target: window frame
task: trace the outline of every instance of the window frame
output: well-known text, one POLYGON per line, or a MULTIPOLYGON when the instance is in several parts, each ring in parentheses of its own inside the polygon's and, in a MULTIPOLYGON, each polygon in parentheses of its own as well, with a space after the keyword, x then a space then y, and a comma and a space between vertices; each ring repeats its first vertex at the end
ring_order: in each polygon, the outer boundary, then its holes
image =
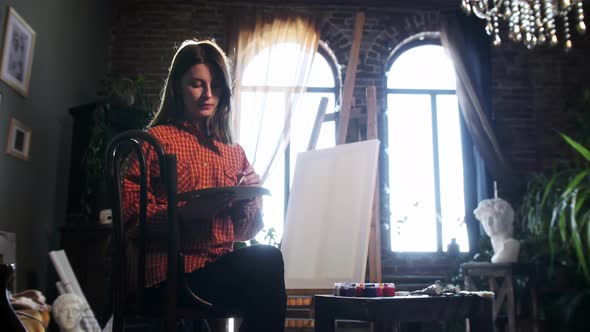
MULTIPOLYGON (((324 57, 330 68, 334 81, 334 87, 306 87, 304 94, 309 93, 333 93, 335 105, 338 105, 341 95, 341 89, 342 85, 341 78, 341 71, 335 56, 326 43, 320 40, 316 51, 316 55, 318 54, 324 57)), ((291 150, 291 145, 289 141, 285 149, 284 156, 284 163, 283 167, 284 173, 284 200, 283 223, 284 223, 286 216, 290 191, 290 186, 291 178, 290 174, 291 150)), ((326 113, 323 123, 334 121, 337 129, 338 123, 338 113, 335 109, 333 113, 326 113)), ((248 85, 241 86, 242 91, 250 91, 255 87, 248 85)), ((281 91, 285 87, 270 87, 274 91, 281 91)))
MULTIPOLYGON (((338 105, 341 89, 341 77, 339 68, 337 65, 336 57, 324 42, 320 41, 316 52, 323 56, 330 67, 335 83, 333 88, 321 87, 306 87, 305 93, 334 93, 335 101, 335 105, 338 105)), ((290 173, 290 163, 291 159, 290 152, 291 152, 290 143, 286 146, 284 158, 285 162, 284 167, 285 180, 284 185, 284 215, 283 224, 285 221, 290 193, 290 184, 291 180, 290 173)), ((335 121, 336 129, 338 125, 338 112, 326 113, 323 122, 324 123, 331 121, 335 121)))
MULTIPOLYGON (((324 87, 306 87, 305 93, 334 93, 335 105, 339 105, 339 102, 341 94, 341 72, 339 69, 335 55, 328 47, 326 43, 320 41, 316 52, 324 57, 324 58, 330 67, 334 80, 334 87, 330 88, 324 87)), ((290 173, 290 164, 291 158, 290 154, 291 150, 291 144, 290 143, 286 146, 284 158, 285 162, 284 167, 285 176, 284 189, 284 215, 283 224, 285 221, 290 193, 290 184, 291 180, 290 173)), ((331 113, 326 113, 323 122, 324 123, 334 120, 336 128, 338 128, 338 116, 339 112, 335 111, 331 113)))
MULTIPOLYGON (((443 270, 454 263, 444 250, 442 226, 440 223, 436 223, 437 240, 436 251, 430 252, 396 252, 391 249, 391 234, 392 228, 390 215, 389 196, 389 135, 388 116, 387 111, 380 119, 380 134, 382 159, 380 165, 381 187, 380 191, 381 197, 381 242, 382 262, 384 279, 389 275, 420 274, 417 270, 423 270, 428 272, 443 270), (433 264, 438 267, 431 268, 433 264)), ((417 94, 430 96, 432 123, 435 190, 435 206, 437 214, 441 212, 440 181, 440 174, 439 165, 436 110, 437 112, 436 98, 440 95, 456 95, 456 89, 411 89, 387 88, 387 74, 396 60, 407 51, 416 47, 430 45, 442 46, 439 35, 435 33, 426 33, 411 37, 393 50, 385 65, 384 80, 384 105, 389 106, 387 102, 389 94, 417 94)), ((461 137, 465 135, 465 127, 460 123, 461 137)), ((462 140, 463 157, 465 154, 465 146, 462 140)))

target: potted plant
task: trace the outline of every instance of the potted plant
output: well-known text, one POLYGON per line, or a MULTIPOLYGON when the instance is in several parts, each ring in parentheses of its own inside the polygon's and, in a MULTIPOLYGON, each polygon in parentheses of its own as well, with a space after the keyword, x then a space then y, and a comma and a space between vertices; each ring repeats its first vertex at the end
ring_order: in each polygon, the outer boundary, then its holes
POLYGON ((94 123, 87 148, 83 156, 82 164, 84 169, 85 179, 84 191, 80 198, 80 202, 84 216, 91 222, 98 219, 98 213, 105 203, 102 200, 102 186, 104 151, 109 141, 117 134, 126 130, 137 129, 144 129, 153 116, 144 93, 144 81, 142 77, 132 79, 118 75, 109 75, 102 80, 99 95, 100 99, 97 103, 93 112, 94 123))
POLYGON ((522 253, 523 259, 537 264, 541 273, 537 274, 538 284, 543 286, 540 296, 546 319, 555 321, 555 327, 566 326, 570 332, 587 324, 588 320, 584 312, 590 309, 590 151, 577 141, 566 135, 560 134, 584 162, 578 161, 560 165, 549 175, 538 174, 533 176, 528 185, 527 192, 519 209, 520 221, 519 230, 522 240, 522 253))

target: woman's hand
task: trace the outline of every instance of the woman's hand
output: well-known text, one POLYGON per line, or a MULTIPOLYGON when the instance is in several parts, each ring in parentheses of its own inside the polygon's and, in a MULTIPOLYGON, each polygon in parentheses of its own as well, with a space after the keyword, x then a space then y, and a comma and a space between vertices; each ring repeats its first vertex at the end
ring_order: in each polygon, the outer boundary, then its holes
POLYGON ((260 186, 261 184, 261 180, 260 176, 256 173, 252 167, 253 166, 249 166, 239 175, 241 176, 239 182, 238 180, 238 185, 251 186, 260 186))

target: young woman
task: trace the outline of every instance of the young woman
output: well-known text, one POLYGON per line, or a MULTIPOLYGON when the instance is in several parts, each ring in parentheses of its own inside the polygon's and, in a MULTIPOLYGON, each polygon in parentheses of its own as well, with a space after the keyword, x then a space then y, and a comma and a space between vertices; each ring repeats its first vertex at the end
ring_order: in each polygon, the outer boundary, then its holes
MULTIPOLYGON (((244 319, 239 331, 283 331, 286 306, 286 298, 282 254, 273 246, 257 245, 232 252, 234 242, 252 239, 263 227, 261 198, 230 202, 229 198, 218 197, 207 201, 195 200, 178 207, 181 226, 181 245, 184 256, 185 272, 194 292, 214 305, 217 310, 238 314, 244 319)), ((167 153, 175 154, 177 159, 178 189, 180 193, 202 188, 239 185, 260 186, 260 178, 250 165, 241 146, 234 142, 230 130, 230 113, 231 82, 227 58, 222 50, 212 41, 185 41, 174 55, 164 87, 159 109, 148 130, 163 146, 167 153)), ((148 152, 148 223, 156 227, 166 222, 166 206, 165 193, 156 186, 159 173, 154 153, 148 152)), ((148 250, 146 261, 146 287, 156 295, 166 277, 166 250, 154 243, 148 250)), ((133 163, 124 182, 124 218, 128 228, 138 221, 139 171, 137 163, 133 163)))

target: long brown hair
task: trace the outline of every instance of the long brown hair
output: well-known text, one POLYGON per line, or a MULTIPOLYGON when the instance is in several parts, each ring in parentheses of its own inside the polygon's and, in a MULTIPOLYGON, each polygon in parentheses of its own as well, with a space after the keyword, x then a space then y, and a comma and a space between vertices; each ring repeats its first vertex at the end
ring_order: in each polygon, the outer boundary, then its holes
POLYGON ((185 40, 175 53, 161 94, 161 98, 157 113, 149 125, 150 127, 162 124, 168 124, 182 119, 184 115, 184 106, 180 89, 180 81, 183 74, 191 67, 196 64, 208 64, 212 66, 213 75, 217 75, 221 74, 223 77, 223 92, 220 98, 219 103, 212 116, 207 119, 205 129, 209 135, 211 135, 220 141, 227 144, 233 144, 233 139, 230 126, 231 122, 231 108, 230 104, 231 92, 231 80, 229 70, 229 60, 221 48, 215 42, 208 40, 201 41, 191 40, 185 40))

